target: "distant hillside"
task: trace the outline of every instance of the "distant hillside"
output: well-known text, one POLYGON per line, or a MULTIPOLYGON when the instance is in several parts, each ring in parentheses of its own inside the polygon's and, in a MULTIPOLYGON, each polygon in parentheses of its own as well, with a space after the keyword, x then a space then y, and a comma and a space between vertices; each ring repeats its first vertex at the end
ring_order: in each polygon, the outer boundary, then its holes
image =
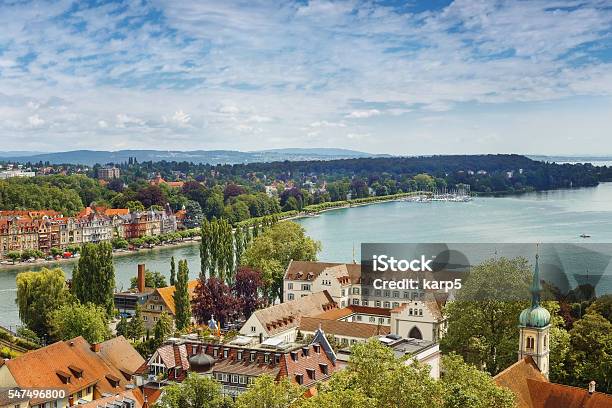
POLYGON ((150 161, 156 162, 163 161, 184 161, 196 163, 219 164, 234 164, 259 162, 325 160, 384 156, 351 150, 319 148, 306 149, 292 148, 290 149, 278 149, 246 152, 226 150, 169 151, 145 150, 96 151, 92 150, 81 150, 62 152, 25 154, 20 155, 15 152, 0 152, 0 161, 15 161, 23 163, 30 162, 49 162, 53 164, 60 164, 65 163, 90 165, 99 164, 127 162, 130 157, 135 157, 139 162, 150 161))

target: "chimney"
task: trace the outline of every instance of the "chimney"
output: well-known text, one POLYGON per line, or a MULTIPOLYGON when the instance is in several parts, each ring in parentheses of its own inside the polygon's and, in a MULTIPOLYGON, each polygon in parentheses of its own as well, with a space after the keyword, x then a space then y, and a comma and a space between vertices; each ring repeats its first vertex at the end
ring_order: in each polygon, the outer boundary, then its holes
POLYGON ((595 391, 596 387, 596 383, 595 381, 591 381, 589 384, 588 389, 589 394, 592 395, 595 391))
POLYGON ((93 343, 95 344, 91 344, 91 349, 92 351, 97 353, 100 352, 101 348, 101 347, 100 343, 93 343))
POLYGON ((144 293, 145 291, 145 264, 138 264, 138 272, 137 285, 137 289, 139 293, 144 293))

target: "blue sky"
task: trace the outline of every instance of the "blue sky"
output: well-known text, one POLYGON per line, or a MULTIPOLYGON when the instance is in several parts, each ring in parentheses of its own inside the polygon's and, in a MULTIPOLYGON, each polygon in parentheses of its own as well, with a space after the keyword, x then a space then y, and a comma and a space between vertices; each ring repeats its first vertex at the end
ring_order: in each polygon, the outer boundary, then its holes
POLYGON ((197 1, 147 1, 33 2, 0 0, 0 150, 54 151, 81 149, 113 150, 130 148, 250 150, 289 147, 339 147, 398 154, 511 152, 542 154, 612 154, 612 7, 609 1, 498 1, 487 0, 429 1, 197 1))

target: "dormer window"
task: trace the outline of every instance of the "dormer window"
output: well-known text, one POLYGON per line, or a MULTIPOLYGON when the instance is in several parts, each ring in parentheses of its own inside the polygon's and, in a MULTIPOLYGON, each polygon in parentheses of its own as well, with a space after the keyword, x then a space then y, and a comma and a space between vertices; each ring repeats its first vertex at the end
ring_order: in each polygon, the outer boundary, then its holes
POLYGON ((318 354, 320 354, 320 346, 319 344, 315 344, 314 346, 313 344, 314 351, 318 354))
POLYGON ((76 378, 81 378, 83 375, 83 371, 82 369, 78 367, 73 365, 69 365, 68 367, 71 372, 73 373, 76 378))
POLYGON ((228 358, 229 349, 228 351, 228 349, 224 349, 223 352, 223 357, 224 359, 228 358))
POLYGON ((297 383, 297 384, 302 385, 303 383, 303 375, 301 374, 296 374, 295 378, 297 383))
POLYGON ((329 371, 328 369, 328 365, 324 363, 320 363, 319 366, 321 371, 324 375, 328 375, 329 371))
POLYGON ((62 383, 66 384, 70 384, 71 380, 71 376, 70 374, 66 372, 61 370, 57 370, 56 373, 62 382, 62 383))
POLYGON ((240 361, 242 360, 242 351, 238 351, 237 354, 237 360, 240 361))
POLYGON ((256 358, 256 352, 251 352, 250 355, 250 362, 255 362, 256 358))
POLYGON ((304 357, 307 357, 309 354, 309 348, 307 347, 303 347, 302 349, 302 353, 304 357))
POLYGON ((115 375, 108 374, 107 376, 106 374, 106 379, 109 381, 110 385, 114 388, 118 387, 120 383, 120 379, 114 376, 115 375))
POLYGON ((296 351, 292 351, 290 352, 291 358, 293 361, 297 361, 298 359, 298 355, 296 351))
POLYGON ((314 380, 316 376, 315 371, 315 370, 311 368, 307 368, 309 369, 306 369, 308 377, 313 380, 314 380))

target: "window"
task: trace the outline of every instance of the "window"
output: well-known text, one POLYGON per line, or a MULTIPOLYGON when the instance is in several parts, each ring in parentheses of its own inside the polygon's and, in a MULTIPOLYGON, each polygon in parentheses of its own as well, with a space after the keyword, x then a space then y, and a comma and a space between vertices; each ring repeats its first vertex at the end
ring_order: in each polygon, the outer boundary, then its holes
POLYGON ((363 288, 362 291, 362 295, 368 295, 369 293, 369 289, 367 288, 363 288))
POLYGON ((322 373, 325 375, 327 375, 329 371, 328 370, 328 365, 323 363, 320 363, 319 365, 322 373))
POLYGON ((301 374, 296 374, 295 378, 297 383, 297 384, 302 385, 303 383, 303 375, 301 374))
POLYGON ((244 376, 240 376, 239 379, 239 383, 242 384, 246 384, 246 377, 244 376))
POLYGON ((265 363, 269 363, 270 359, 270 357, 269 353, 265 353, 264 356, 264 361, 265 363))
POLYGON ((163 311, 163 305, 159 305, 158 307, 159 311, 163 311))
POLYGON ((142 320, 146 322, 147 320, 148 322, 148 316, 144 315, 146 316, 141 317, 144 319, 142 320))
POLYGON ((238 351, 237 354, 237 360, 240 361, 242 360, 242 351, 238 351))
POLYGON ((231 382, 234 383, 238 383, 238 375, 231 375, 231 382))
POLYGON ((301 290, 304 291, 310 291, 311 287, 311 285, 309 284, 302 284, 301 286, 301 290))
POLYGON ((251 326, 251 332, 254 332, 252 333, 256 332, 256 327, 255 326, 251 326))
POLYGON ((357 315, 356 318, 357 321, 362 321, 362 316, 361 315, 357 315))
POLYGON ((342 297, 346 296, 346 290, 344 289, 341 290, 341 295, 342 297))
POLYGON ((393 298, 399 298, 399 291, 394 291, 393 294, 393 298))
POLYGON ((223 358, 228 358, 228 354, 229 350, 228 349, 224 349, 223 352, 223 358))
POLYGON ((393 305, 393 308, 399 307, 399 302, 393 302, 392 307, 393 305))
POLYGON ((316 376, 315 375, 315 370, 310 368, 309 368, 307 369, 306 369, 308 377, 313 380, 314 380, 316 376))
POLYGON ((368 300, 362 300, 362 305, 364 306, 368 306, 368 300))
POLYGON ((384 293, 384 297, 390 297, 391 293, 390 290, 385 290, 384 293))
POLYGON ((216 358, 218 357, 218 354, 219 350, 216 346, 213 350, 213 357, 216 358))
POLYGON ((403 298, 408 299, 410 298, 410 293, 408 292, 403 292, 403 298))
POLYGON ((377 289, 376 291, 375 289, 375 296, 379 296, 380 298, 381 294, 381 290, 377 289))
POLYGON ((279 364, 280 362, 280 354, 275 354, 274 358, 274 362, 275 364, 279 364))
POLYGON ((419 309, 419 316, 423 316, 423 309, 419 309))
POLYGON ((255 352, 251 352, 250 355, 250 362, 254 362, 256 359, 256 354, 255 352))
POLYGON ((354 304, 352 305, 359 305, 359 299, 353 299, 352 303, 354 304))
POLYGON ((389 301, 385 301, 384 304, 384 308, 390 308, 390 303, 389 301))
POLYGON ((375 302, 376 306, 377 307, 381 307, 381 301, 377 301, 375 302))
POLYGON ((289 282, 287 288, 289 289, 293 289, 293 283, 290 282, 290 284, 289 282))
POLYGON ((369 319, 371 323, 375 323, 376 322, 376 318, 372 316, 369 318, 369 319))
POLYGON ((352 287, 352 294, 357 294, 358 296, 359 292, 359 288, 358 287, 354 287, 353 289, 352 287))
POLYGON ((529 336, 526 340, 526 346, 527 350, 531 350, 530 351, 534 350, 535 342, 533 337, 529 336))
POLYGON ((289 292, 287 297, 289 301, 290 300, 294 300, 294 294, 289 292))

